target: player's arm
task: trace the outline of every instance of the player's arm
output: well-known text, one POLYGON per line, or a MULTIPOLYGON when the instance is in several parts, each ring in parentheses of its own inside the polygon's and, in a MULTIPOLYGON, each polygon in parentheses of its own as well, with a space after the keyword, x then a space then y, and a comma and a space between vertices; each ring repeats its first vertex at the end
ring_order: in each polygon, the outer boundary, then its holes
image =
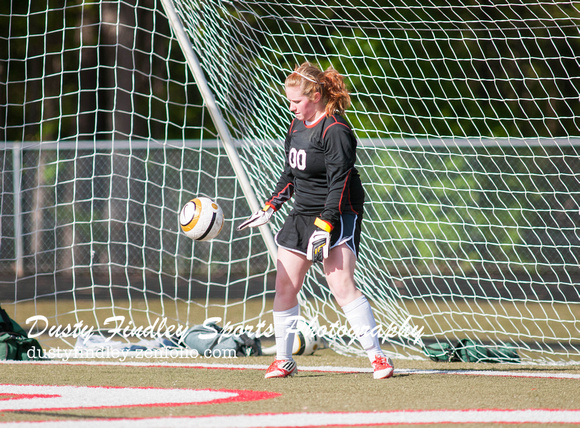
POLYGON ((288 161, 288 154, 290 142, 289 132, 285 142, 286 159, 285 162, 284 169, 279 179, 275 189, 270 198, 264 205, 264 207, 253 214, 245 221, 238 226, 236 230, 240 231, 248 227, 257 227, 266 224, 270 219, 275 211, 276 211, 288 200, 292 197, 294 190, 294 177, 288 161))
POLYGON ((285 174, 283 174, 271 198, 265 203, 264 207, 253 214, 245 221, 238 226, 236 230, 240 231, 248 227, 257 227, 266 224, 270 219, 275 211, 277 211, 281 205, 291 197, 293 193, 294 186, 293 182, 287 182, 285 178, 285 174))
POLYGON ((346 205, 350 203, 350 180, 353 173, 356 160, 356 141, 349 127, 341 123, 338 123, 328 128, 323 142, 325 149, 325 159, 327 172, 328 192, 324 209, 319 218, 333 227, 339 220, 342 208, 346 205))

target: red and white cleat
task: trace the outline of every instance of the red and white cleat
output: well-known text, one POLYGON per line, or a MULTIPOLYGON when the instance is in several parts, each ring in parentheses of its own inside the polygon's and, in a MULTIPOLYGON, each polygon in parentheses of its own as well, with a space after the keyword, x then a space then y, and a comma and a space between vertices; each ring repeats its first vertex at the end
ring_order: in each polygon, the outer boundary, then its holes
POLYGON ((295 360, 275 360, 269 367, 266 373, 265 378, 282 378, 294 376, 297 372, 297 366, 295 360))
POLYGON ((381 356, 377 355, 372 363, 374 371, 373 375, 374 379, 384 379, 389 378, 393 375, 394 371, 393 364, 389 357, 381 356))

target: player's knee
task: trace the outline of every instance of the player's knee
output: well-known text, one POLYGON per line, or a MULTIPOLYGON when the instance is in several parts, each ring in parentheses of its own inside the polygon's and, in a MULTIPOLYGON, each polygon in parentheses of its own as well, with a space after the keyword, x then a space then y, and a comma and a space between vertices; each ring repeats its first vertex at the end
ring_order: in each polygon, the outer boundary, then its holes
POLYGON ((342 306, 353 300, 361 293, 356 287, 352 281, 346 281, 340 284, 334 284, 334 286, 329 286, 338 304, 342 306))
POLYGON ((301 286, 302 285, 298 285, 291 281, 287 281, 278 279, 275 285, 276 296, 279 298, 291 298, 296 297, 300 290, 301 286))

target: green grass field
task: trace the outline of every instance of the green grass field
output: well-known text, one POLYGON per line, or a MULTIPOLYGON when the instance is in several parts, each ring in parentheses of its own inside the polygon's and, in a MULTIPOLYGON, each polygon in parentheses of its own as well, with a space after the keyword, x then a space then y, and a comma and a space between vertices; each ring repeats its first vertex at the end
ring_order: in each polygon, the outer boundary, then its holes
MULTIPOLYGON (((117 358, 80 360, 6 363, 0 365, 0 375, 5 388, 0 395, 0 427, 20 422, 37 422, 33 426, 97 425, 118 426, 224 426, 354 426, 361 425, 384 426, 395 424, 427 424, 477 426, 492 423, 503 425, 509 415, 511 425, 533 426, 529 420, 562 425, 560 418, 565 416, 565 425, 580 423, 580 365, 547 366, 510 364, 438 363, 427 360, 395 359, 396 372, 390 380, 373 380, 367 358, 342 356, 329 349, 321 349, 313 355, 296 357, 299 367, 299 375, 288 379, 264 379, 264 370, 274 357, 268 356, 229 358, 117 358), (61 408, 25 407, 10 411, 10 405, 28 398, 10 391, 20 385, 40 385, 33 395, 44 396, 42 386, 72 386, 144 388, 191 390, 246 391, 272 394, 264 399, 183 405, 161 404, 144 404, 115 407, 115 403, 92 408, 90 400, 69 402, 61 408), (438 419, 432 415, 434 410, 442 410, 438 419), (229 416, 224 420, 215 420, 219 415, 229 416), (525 409, 522 414, 507 411, 525 409), (574 410, 563 415, 562 410, 574 410)), ((4 307, 22 324, 29 315, 42 314, 50 318, 58 311, 58 324, 75 323, 74 306, 62 302, 39 301, 4 307)), ((150 322, 143 301, 121 302, 115 308, 93 312, 94 302, 80 300, 76 307, 80 318, 90 325, 94 312, 98 318, 125 313, 132 314, 135 324, 150 322)), ((223 307, 215 305, 208 310, 191 311, 190 323, 201 322, 208 316, 223 316, 223 307)), ((39 338, 43 347, 63 346, 62 342, 45 334, 39 338)), ((234 319, 242 316, 234 306, 228 314, 234 319)), ((264 303, 257 302, 247 311, 259 311, 264 303)), ((164 392, 153 392, 154 399, 163 400, 164 392)), ((150 313, 159 313, 162 309, 149 306, 150 313)), ((178 317, 186 309, 178 307, 174 316, 178 317)), ((432 306, 414 309, 434 312, 432 306)), ((270 323, 271 315, 267 313, 263 319, 270 323)), ((469 309, 467 301, 459 311, 469 309)), ((265 340, 264 347, 272 344, 265 340)))
POLYGON ((293 378, 265 380, 263 367, 273 359, 265 356, 230 359, 128 360, 122 365, 110 360, 92 361, 87 364, 77 361, 72 364, 54 364, 16 363, 0 365, 0 374, 5 384, 28 385, 58 385, 235 390, 265 391, 280 394, 273 398, 255 401, 179 406, 137 406, 117 408, 4 411, 1 415, 1 423, 12 421, 75 421, 80 424, 93 420, 110 419, 107 423, 115 427, 115 420, 126 418, 184 417, 208 415, 239 415, 287 413, 284 426, 295 426, 304 419, 294 420, 292 414, 308 412, 378 412, 402 410, 521 409, 572 409, 580 411, 580 366, 549 369, 527 366, 448 363, 400 360, 395 361, 397 371, 391 379, 379 381, 372 379, 372 374, 367 372, 330 372, 312 371, 313 367, 336 367, 367 368, 368 362, 365 358, 343 357, 326 348, 310 356, 296 356, 299 367, 308 367, 293 378), (184 364, 217 364, 215 369, 185 367, 184 364), (502 376, 475 374, 474 370, 490 373, 508 371, 513 374, 502 376), (555 375, 576 376, 576 378, 526 377, 555 375), (241 370, 232 370, 230 365, 239 367, 260 366, 241 370), (150 367, 130 365, 151 363, 150 367))

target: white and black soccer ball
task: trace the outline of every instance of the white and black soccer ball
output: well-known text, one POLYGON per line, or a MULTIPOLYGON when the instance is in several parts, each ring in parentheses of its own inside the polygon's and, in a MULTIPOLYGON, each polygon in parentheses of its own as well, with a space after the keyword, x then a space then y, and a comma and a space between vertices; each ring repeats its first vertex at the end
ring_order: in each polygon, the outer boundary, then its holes
POLYGON ((182 208, 179 215, 179 223, 185 235, 194 240, 201 241, 206 241, 216 238, 222 229, 224 222, 224 217, 223 212, 220 206, 209 198, 205 197, 198 197, 187 202, 182 208))
POLYGON ((296 332, 295 334, 292 352, 293 355, 312 355, 317 349, 322 348, 323 343, 321 338, 317 334, 315 323, 304 321, 306 320, 299 320, 296 326, 296 332))

